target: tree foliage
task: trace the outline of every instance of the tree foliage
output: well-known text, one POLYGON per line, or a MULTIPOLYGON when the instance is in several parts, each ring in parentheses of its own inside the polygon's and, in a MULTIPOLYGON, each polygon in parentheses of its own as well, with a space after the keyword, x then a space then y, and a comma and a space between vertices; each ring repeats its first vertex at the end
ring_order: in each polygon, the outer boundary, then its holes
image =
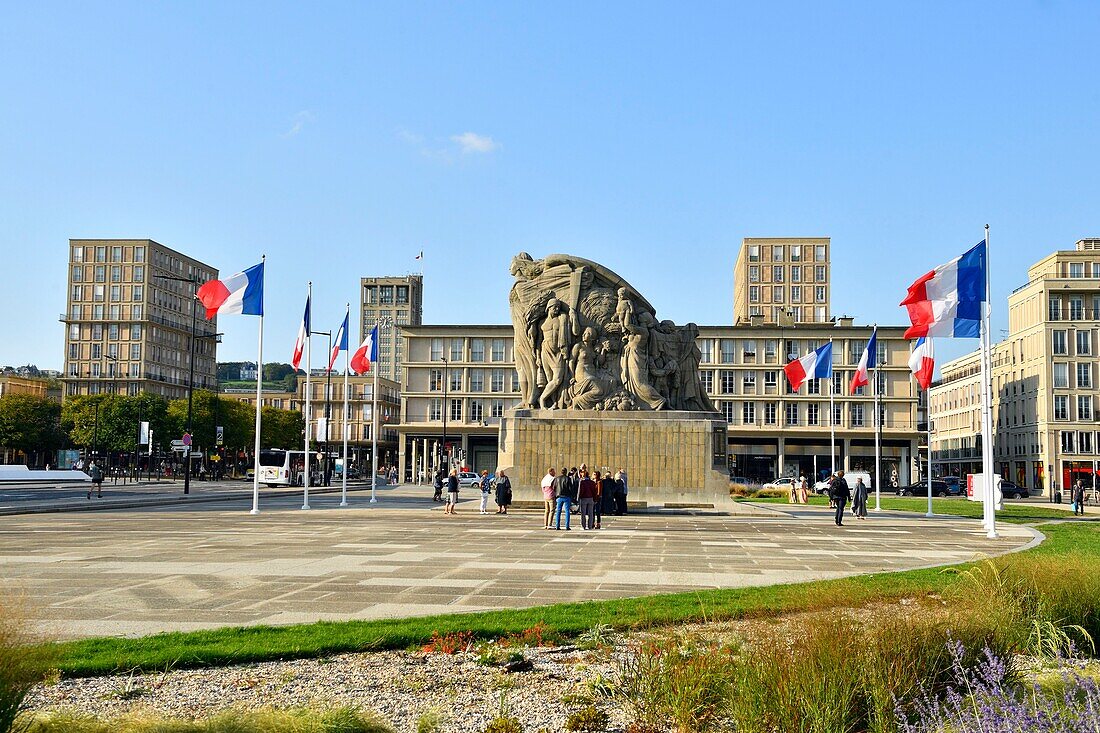
POLYGON ((37 458, 42 453, 48 455, 65 444, 65 436, 61 428, 61 405, 47 398, 24 394, 10 394, 0 398, 0 445, 22 451, 37 458))
POLYGON ((262 407, 261 445, 266 448, 282 448, 287 449, 300 445, 303 441, 304 419, 302 413, 298 411, 276 409, 271 407, 262 407))
POLYGON ((294 374, 295 370, 290 364, 282 363, 265 363, 263 369, 263 380, 270 382, 283 380, 287 375, 294 374))
MULTIPOLYGON (((254 444, 254 415, 251 407, 239 401, 222 397, 208 390, 193 391, 191 431, 194 445, 203 449, 214 448, 216 439, 215 427, 219 425, 223 427, 225 448, 250 449, 254 444)), ((187 424, 187 399, 177 399, 168 404, 168 414, 173 420, 177 437, 182 436, 187 424)))
POLYGON ((163 398, 149 393, 142 393, 136 396, 110 394, 69 396, 62 407, 62 422, 72 442, 80 446, 96 446, 99 450, 122 451, 134 451, 138 438, 139 422, 148 421, 153 432, 154 448, 166 449, 172 439, 177 437, 174 424, 167 412, 167 404, 163 398), (97 405, 98 409, 98 431, 96 423, 97 405))

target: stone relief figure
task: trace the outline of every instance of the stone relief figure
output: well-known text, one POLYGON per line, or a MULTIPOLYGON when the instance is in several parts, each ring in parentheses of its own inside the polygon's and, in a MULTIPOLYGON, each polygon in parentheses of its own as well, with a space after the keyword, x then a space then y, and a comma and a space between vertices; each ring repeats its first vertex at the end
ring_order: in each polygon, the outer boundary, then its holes
POLYGON ((695 342, 698 332, 696 325, 677 326, 669 320, 658 323, 655 311, 646 299, 617 274, 597 263, 570 255, 554 254, 537 261, 523 251, 514 257, 509 270, 515 279, 509 297, 522 408, 597 410, 689 410, 714 412, 714 408, 699 384, 698 367, 701 356, 695 342))

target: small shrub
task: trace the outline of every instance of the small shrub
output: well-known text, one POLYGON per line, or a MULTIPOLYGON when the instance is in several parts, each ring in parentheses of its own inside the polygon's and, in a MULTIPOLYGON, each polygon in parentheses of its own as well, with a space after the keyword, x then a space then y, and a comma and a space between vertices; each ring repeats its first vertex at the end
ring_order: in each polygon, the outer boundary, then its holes
POLYGON ((450 632, 441 636, 434 631, 428 644, 424 645, 423 652, 430 653, 455 654, 467 651, 472 647, 474 640, 474 634, 470 631, 450 632))
POLYGON ((513 716, 496 716, 486 727, 484 733, 523 733, 523 728, 519 719, 513 716))
POLYGON ((558 641, 557 636, 541 621, 532 626, 517 633, 510 634, 499 641, 501 645, 507 647, 539 647, 551 645, 558 641))
POLYGON ((749 492, 749 487, 743 484, 730 482, 729 489, 730 495, 734 497, 747 497, 749 492))
POLYGON ((752 495, 753 498, 785 498, 789 497, 790 493, 787 489, 778 489, 774 488, 770 489, 764 489, 762 488, 755 491, 752 495))
POLYGON ((594 705, 589 705, 571 714, 566 718, 565 731, 578 731, 590 733, 605 733, 609 724, 609 717, 607 713, 594 705))
POLYGON ((605 649, 614 646, 618 638, 613 627, 607 624, 599 623, 584 632, 577 637, 576 644, 579 648, 587 650, 600 649, 605 649))
POLYGON ((441 712, 433 709, 421 714, 417 720, 416 733, 440 733, 444 722, 444 718, 441 712))

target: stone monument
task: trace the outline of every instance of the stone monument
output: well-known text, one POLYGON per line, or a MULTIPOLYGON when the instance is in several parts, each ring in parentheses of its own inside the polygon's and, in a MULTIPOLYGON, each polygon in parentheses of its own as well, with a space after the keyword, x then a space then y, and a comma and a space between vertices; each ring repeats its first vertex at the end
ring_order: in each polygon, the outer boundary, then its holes
POLYGON ((726 467, 726 425, 700 384, 699 371, 698 327, 693 322, 679 327, 669 320, 659 321, 652 305, 621 277, 604 266, 577 256, 554 254, 537 261, 524 252, 513 257, 510 273, 516 278, 508 299, 514 330, 514 352, 521 393, 521 403, 501 420, 499 466, 509 472, 519 500, 541 500, 539 484, 548 467, 588 465, 592 470, 627 470, 631 503, 696 506, 728 505, 729 501, 726 467))

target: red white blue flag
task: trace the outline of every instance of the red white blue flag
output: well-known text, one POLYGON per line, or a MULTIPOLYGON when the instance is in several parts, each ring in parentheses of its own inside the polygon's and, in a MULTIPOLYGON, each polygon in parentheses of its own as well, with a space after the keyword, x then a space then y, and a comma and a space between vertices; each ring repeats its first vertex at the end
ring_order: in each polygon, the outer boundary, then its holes
POLYGON ((903 334, 906 339, 924 336, 969 337, 976 338, 980 336, 983 303, 987 300, 986 285, 986 272, 987 262, 986 241, 982 240, 966 253, 918 278, 909 288, 907 296, 900 304, 906 307, 912 326, 903 334))
POLYGON ((311 328, 310 307, 311 295, 307 300, 302 321, 295 344, 292 361, 292 365, 295 370, 299 369, 301 361, 310 332, 311 328))
POLYGON ((935 365, 934 358, 933 339, 922 337, 917 340, 909 361, 910 368, 919 385, 924 389, 928 390, 933 379, 935 365))
POLYGON ((345 315, 345 318, 340 327, 335 338, 333 348, 330 357, 330 361, 327 370, 331 371, 339 353, 348 350, 348 340, 347 335, 348 319, 348 315, 345 315))
POLYGON ((350 364, 352 370, 359 374, 369 372, 372 364, 377 361, 378 347, 378 327, 376 324, 364 341, 353 355, 350 364))
POLYGON ((204 283, 196 292, 196 296, 206 310, 206 318, 210 319, 217 315, 230 315, 237 314, 263 316, 263 296, 264 262, 222 280, 214 280, 204 283))
POLYGON ((850 393, 854 395, 856 389, 869 383, 868 371, 876 367, 877 346, 876 342, 877 336, 877 325, 873 331, 850 382, 850 393))
POLYGON ((830 378, 832 374, 832 342, 827 342, 822 346, 797 360, 792 361, 783 368, 790 382, 792 389, 796 391, 810 378, 830 378))

